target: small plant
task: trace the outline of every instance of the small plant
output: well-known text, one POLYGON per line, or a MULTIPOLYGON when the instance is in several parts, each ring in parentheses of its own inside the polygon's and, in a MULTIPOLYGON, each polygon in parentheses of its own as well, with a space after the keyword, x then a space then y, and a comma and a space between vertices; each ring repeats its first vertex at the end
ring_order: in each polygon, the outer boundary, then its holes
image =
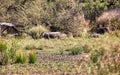
POLYGON ((117 29, 114 33, 114 34, 116 37, 120 37, 120 31, 117 31, 117 29))
POLYGON ((98 61, 98 55, 97 54, 93 54, 91 57, 92 62, 95 63, 98 61))
POLYGON ((86 43, 83 47, 85 53, 89 53, 91 50, 91 49, 86 43))
POLYGON ((100 50, 96 50, 92 53, 91 58, 91 59, 93 62, 94 63, 98 62, 99 57, 104 55, 105 51, 104 53, 104 49, 98 49, 100 50))
POLYGON ((60 55, 64 54, 64 50, 62 49, 59 50, 60 55))
POLYGON ((7 49, 7 45, 4 43, 0 43, 0 50, 1 52, 5 52, 7 49))
POLYGON ((82 53, 83 52, 83 48, 79 47, 73 47, 71 50, 71 54, 73 55, 77 55, 82 53))
POLYGON ((99 53, 98 51, 99 55, 103 56, 105 54, 105 50, 103 48, 99 49, 99 53))
POLYGON ((12 43, 12 46, 10 47, 7 46, 7 43, 3 42, 5 43, 0 43, 0 65, 4 65, 11 64, 15 62, 16 53, 16 49, 17 49, 15 45, 12 43))
POLYGON ((38 26, 34 27, 29 30, 30 35, 33 39, 37 39, 41 38, 41 34, 44 32, 50 31, 45 27, 40 25, 41 26, 38 26))
POLYGON ((21 63, 22 64, 26 63, 27 59, 28 58, 24 55, 26 54, 18 54, 20 55, 16 56, 16 63, 21 63))
POLYGON ((63 50, 59 50, 61 56, 63 53, 64 55, 64 51, 63 50))
POLYGON ((30 53, 29 56, 29 63, 36 63, 37 61, 37 55, 34 53, 30 53))

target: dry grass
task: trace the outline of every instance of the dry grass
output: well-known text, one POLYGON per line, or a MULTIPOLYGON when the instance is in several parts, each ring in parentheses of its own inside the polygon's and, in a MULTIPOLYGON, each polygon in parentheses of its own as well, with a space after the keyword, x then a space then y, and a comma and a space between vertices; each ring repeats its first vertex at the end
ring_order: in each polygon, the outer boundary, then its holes
POLYGON ((58 74, 56 75, 65 74, 74 75, 78 74, 91 75, 89 74, 98 75, 119 75, 120 73, 119 71, 120 67, 119 68, 120 62, 120 41, 119 37, 114 34, 104 34, 106 35, 101 35, 100 38, 88 38, 83 37, 75 38, 68 38, 60 40, 61 39, 48 39, 50 40, 45 39, 41 39, 35 40, 30 38, 20 39, 14 39, 16 38, 8 39, 0 39, 3 41, 10 42, 7 44, 9 44, 14 41, 17 41, 17 43, 20 47, 18 51, 20 52, 24 52, 28 54, 32 51, 37 51, 38 55, 39 53, 43 53, 43 57, 41 54, 37 56, 42 56, 38 58, 41 59, 40 63, 35 64, 31 65, 30 64, 18 65, 19 64, 12 65, 11 64, 12 68, 9 66, 5 66, 0 68, 0 73, 4 73, 8 71, 10 71, 10 73, 18 73, 18 74, 21 73, 25 75, 27 71, 28 74, 44 74, 46 71, 46 74, 51 74, 53 75, 58 74), (90 51, 77 55, 69 55, 70 51, 70 49, 75 47, 75 46, 79 47, 83 47, 85 50, 89 50, 90 51), (59 50, 63 49, 63 55, 59 55, 59 50), (78 61, 78 59, 76 59, 81 57, 83 57, 82 59, 78 61), (91 57, 95 54, 94 59, 91 59, 91 57), (87 56, 88 56, 86 60, 85 59, 84 55, 87 56), (44 54, 48 54, 48 56, 44 56, 44 54), (49 57, 49 54, 53 54, 51 55, 49 57), (64 52, 68 52, 67 54, 64 52), (58 55, 54 55, 54 54, 58 54, 58 55), (64 60, 60 60, 63 59, 64 57, 64 60), (27 51, 26 49, 27 46, 27 51), (65 61, 68 60, 70 61, 65 61), (22 68, 22 72, 21 70, 22 68), (23 70, 24 68, 24 72, 23 70), (42 57, 44 58, 41 58, 42 57), (71 58, 68 58, 69 57, 71 58), (96 62, 93 62, 94 61, 96 62), (16 70, 17 69, 19 70, 16 70), (31 73, 32 72, 34 73, 31 73))
POLYGON ((16 41, 20 48, 20 50, 34 50, 49 51, 57 51, 61 49, 66 50, 67 50, 74 47, 75 46, 81 47, 84 46, 88 45, 86 46, 92 50, 90 51, 102 48, 108 51, 110 51, 116 47, 117 48, 119 48, 120 47, 119 42, 120 42, 119 37, 119 31, 114 34, 112 34, 108 35, 110 34, 101 35, 100 38, 92 38, 88 37, 84 38, 86 37, 73 38, 57 39, 53 39, 47 40, 49 39, 43 39, 45 38, 35 40, 30 38, 20 39, 10 38, 12 39, 4 38, 0 40, 1 41, 9 42, 7 44, 10 46, 12 42, 16 41))

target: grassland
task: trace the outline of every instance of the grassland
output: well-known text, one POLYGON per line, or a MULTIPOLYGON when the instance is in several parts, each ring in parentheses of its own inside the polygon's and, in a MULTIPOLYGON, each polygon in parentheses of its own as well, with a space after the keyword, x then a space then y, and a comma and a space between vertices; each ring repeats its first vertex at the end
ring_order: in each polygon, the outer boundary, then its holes
POLYGON ((85 36, 81 37, 74 38, 56 39, 39 39, 35 40, 30 38, 31 37, 19 38, 1 38, 0 41, 3 42, 3 41, 8 43, 6 44, 10 47, 13 42, 16 42, 16 45, 18 45, 17 54, 21 53, 25 53, 25 54, 27 57, 30 52, 34 52, 38 55, 37 56, 38 61, 34 64, 30 64, 26 62, 27 63, 21 64, 9 64, 4 66, 0 66, 0 75, 120 75, 120 37, 119 33, 117 34, 107 34, 107 33, 104 35, 102 35, 98 38, 93 38, 85 36), (74 50, 76 50, 76 54, 73 54, 74 50), (77 50, 78 48, 78 52, 77 50))

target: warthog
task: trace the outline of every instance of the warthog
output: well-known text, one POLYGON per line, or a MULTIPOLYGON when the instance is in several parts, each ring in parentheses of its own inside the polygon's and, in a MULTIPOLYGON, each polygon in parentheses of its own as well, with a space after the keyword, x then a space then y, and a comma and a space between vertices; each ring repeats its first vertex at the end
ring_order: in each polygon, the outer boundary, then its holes
POLYGON ((67 37, 67 35, 65 34, 60 33, 62 32, 43 32, 41 35, 41 37, 48 39, 55 38, 60 38, 61 39, 67 37))
POLYGON ((110 32, 110 31, 109 27, 102 27, 97 29, 97 33, 102 34, 104 34, 106 32, 110 32))

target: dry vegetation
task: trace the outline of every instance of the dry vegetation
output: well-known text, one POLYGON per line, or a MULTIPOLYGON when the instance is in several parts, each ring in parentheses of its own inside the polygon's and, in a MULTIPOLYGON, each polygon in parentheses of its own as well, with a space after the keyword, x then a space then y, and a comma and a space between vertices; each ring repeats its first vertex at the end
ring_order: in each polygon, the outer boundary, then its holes
MULTIPOLYGON (((64 75, 68 74, 69 75, 78 75, 82 74, 87 75, 93 74, 94 75, 119 75, 120 73, 119 71, 120 67, 120 48, 119 42, 120 42, 119 38, 120 36, 113 34, 104 34, 106 35, 101 35, 100 38, 83 37, 77 38, 68 38, 60 40, 61 39, 49 39, 51 40, 44 39, 40 39, 36 40, 32 39, 29 37, 27 37, 23 39, 11 38, 11 40, 7 38, 6 39, 4 38, 0 40, 2 41, 9 42, 8 45, 15 41, 17 41, 17 43, 15 44, 19 45, 19 49, 17 51, 17 55, 21 54, 21 53, 28 57, 29 55, 29 53, 33 52, 37 54, 37 59, 38 61, 34 64, 28 64, 29 61, 25 56, 26 60, 23 59, 22 64, 15 64, 3 66, 1 66, 0 71, 0 72, 2 75, 15 74, 20 74, 18 75, 24 74, 24 75, 28 74, 33 75, 39 74, 46 75, 48 74, 57 75, 55 74, 59 75, 63 74, 64 75), (74 52, 75 50, 76 52, 76 53, 74 52)), ((36 60, 36 58, 33 58, 33 61, 36 60)))
POLYGON ((16 37, 1 37, 0 40, 0 75, 120 75, 120 8, 119 10, 120 5, 120 1, 118 0, 0 0, 0 22, 8 22, 12 23, 16 25, 21 25, 25 27, 25 32, 22 36, 16 37), (94 38, 90 37, 91 31, 95 32, 95 29, 97 29, 99 24, 107 25, 111 26, 109 27, 114 30, 109 33, 106 33, 99 36, 99 38, 94 38), (55 39, 45 39, 40 36, 42 32, 49 32, 52 31, 59 31, 68 35, 68 37, 61 39, 53 38, 55 39), (82 32, 83 28, 87 29, 88 33, 87 34, 83 34, 82 32))

